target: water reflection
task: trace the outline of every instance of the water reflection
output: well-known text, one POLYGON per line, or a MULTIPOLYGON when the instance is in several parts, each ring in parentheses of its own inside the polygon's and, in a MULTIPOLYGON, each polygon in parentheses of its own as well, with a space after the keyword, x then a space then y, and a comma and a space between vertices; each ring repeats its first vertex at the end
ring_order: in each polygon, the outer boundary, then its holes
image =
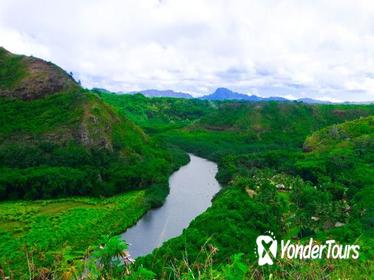
POLYGON ((205 211, 211 204, 211 200, 215 194, 219 191, 220 187, 215 177, 217 170, 217 166, 214 162, 189 154, 191 161, 170 176, 169 180, 170 192, 163 206, 160 208, 149 211, 136 225, 128 229, 121 237, 129 243, 129 251, 132 257, 136 257, 145 255, 151 252, 165 241, 173 237, 179 236, 182 232, 196 216, 205 211))

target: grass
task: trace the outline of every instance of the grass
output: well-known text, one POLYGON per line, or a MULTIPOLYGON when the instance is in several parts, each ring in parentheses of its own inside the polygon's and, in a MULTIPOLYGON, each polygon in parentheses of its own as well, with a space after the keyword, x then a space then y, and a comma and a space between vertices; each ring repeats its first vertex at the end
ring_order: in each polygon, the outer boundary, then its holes
POLYGON ((97 245, 102 235, 120 233, 133 224, 150 208, 145 201, 145 191, 135 191, 105 199, 96 198, 78 197, 50 200, 4 202, 0 203, 0 265, 9 275, 12 271, 17 279, 27 278, 27 267, 26 250, 32 258, 37 268, 57 266, 59 256, 68 252, 73 259, 80 259, 89 247, 97 245))
POLYGON ((0 65, 2 65, 0 68, 0 88, 12 88, 26 75, 26 71, 24 63, 22 62, 23 56, 18 56, 8 53, 5 49, 0 47, 0 65), (6 67, 2 66, 6 65, 6 67))

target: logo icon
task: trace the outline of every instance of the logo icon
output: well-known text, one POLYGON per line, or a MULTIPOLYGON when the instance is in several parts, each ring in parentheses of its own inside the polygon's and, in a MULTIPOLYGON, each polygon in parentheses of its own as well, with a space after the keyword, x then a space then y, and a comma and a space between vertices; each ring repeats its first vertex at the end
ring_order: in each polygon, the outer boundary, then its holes
MULTIPOLYGON (((315 242, 311 237, 308 243, 304 242, 291 243, 291 240, 280 240, 279 249, 279 258, 296 259, 304 260, 313 259, 320 259, 325 258, 330 259, 358 259, 360 247, 359 245, 352 245, 348 244, 344 245, 338 243, 334 240, 327 240, 323 243, 315 242)), ((264 235, 259 235, 256 240, 256 245, 254 248, 254 252, 258 259, 258 265, 261 266, 266 265, 273 265, 277 255, 278 243, 273 232, 267 230, 264 235)))
POLYGON ((257 247, 258 263, 261 267, 262 266, 266 264, 271 265, 273 264, 273 259, 276 258, 277 250, 277 241, 273 233, 269 231, 267 231, 268 235, 261 235, 257 237, 256 241, 257 247))

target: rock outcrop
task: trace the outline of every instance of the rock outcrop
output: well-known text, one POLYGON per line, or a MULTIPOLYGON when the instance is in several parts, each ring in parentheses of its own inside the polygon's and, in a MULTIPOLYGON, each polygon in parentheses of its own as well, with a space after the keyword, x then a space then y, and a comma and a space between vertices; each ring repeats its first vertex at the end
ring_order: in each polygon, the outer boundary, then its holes
POLYGON ((41 98, 63 91, 72 90, 79 87, 75 80, 61 68, 54 64, 31 56, 31 57, 13 54, 0 47, 0 96, 2 97, 17 98, 25 100, 29 100, 41 98))

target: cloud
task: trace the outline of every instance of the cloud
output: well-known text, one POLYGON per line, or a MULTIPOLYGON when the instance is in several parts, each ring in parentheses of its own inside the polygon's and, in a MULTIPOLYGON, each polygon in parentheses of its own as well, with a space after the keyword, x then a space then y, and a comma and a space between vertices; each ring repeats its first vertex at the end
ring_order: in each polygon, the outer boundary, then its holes
POLYGON ((292 0, 231 1, 225 0, 127 0, 83 0, 79 1, 15 0, 1 0, 0 5, 0 44, 14 52, 32 54, 57 63, 68 71, 72 71, 88 87, 104 87, 115 91, 138 90, 148 88, 171 89, 189 92, 196 95, 205 94, 222 85, 244 93, 255 92, 263 96, 277 95, 315 98, 319 96, 333 100, 374 100, 374 2, 361 0, 302 1, 292 0))

